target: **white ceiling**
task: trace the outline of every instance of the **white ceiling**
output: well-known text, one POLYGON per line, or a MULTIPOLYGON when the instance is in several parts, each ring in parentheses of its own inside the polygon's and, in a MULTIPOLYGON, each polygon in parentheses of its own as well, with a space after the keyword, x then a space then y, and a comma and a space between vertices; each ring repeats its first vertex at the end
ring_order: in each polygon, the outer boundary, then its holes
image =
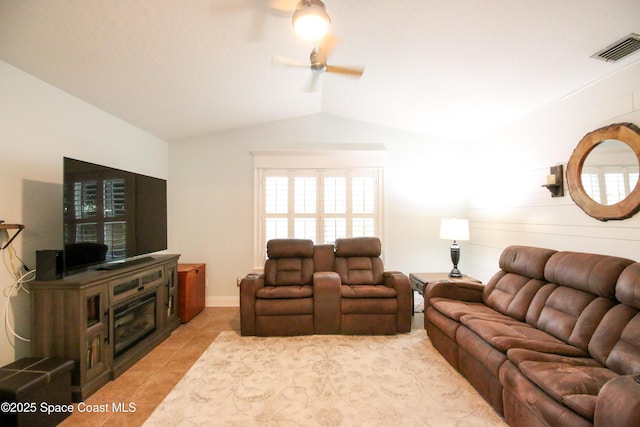
POLYGON ((467 140, 552 103, 640 59, 640 51, 617 63, 605 63, 589 56, 630 33, 640 33, 640 0, 324 0, 332 20, 331 33, 342 40, 329 59, 329 64, 367 67, 360 80, 329 74, 322 75, 320 92, 305 92, 312 71, 302 68, 285 69, 271 66, 272 57, 279 54, 305 62, 314 45, 298 39, 291 28, 291 13, 270 9, 268 5, 288 3, 292 9, 297 0, 0 0, 0 59, 168 141, 320 112, 454 140, 467 140))

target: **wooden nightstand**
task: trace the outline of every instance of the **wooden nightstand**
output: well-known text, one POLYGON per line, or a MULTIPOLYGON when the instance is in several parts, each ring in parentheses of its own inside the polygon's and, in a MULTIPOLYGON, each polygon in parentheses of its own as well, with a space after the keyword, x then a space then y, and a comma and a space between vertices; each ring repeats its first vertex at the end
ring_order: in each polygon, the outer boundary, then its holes
POLYGON ((467 281, 481 283, 481 281, 470 276, 464 275, 459 278, 455 278, 449 277, 449 273, 445 272, 438 272, 434 273, 410 273, 409 277, 412 289, 412 306, 413 304, 413 290, 424 296, 425 289, 430 283, 442 281, 452 282, 467 281))

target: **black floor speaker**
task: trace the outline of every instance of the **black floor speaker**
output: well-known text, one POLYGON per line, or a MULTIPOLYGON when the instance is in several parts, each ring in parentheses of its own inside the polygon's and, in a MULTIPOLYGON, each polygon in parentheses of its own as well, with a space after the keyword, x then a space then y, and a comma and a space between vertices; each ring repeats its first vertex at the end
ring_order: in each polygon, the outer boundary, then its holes
POLYGON ((36 252, 36 280, 44 281, 55 280, 63 279, 63 265, 64 259, 62 250, 41 250, 36 252))

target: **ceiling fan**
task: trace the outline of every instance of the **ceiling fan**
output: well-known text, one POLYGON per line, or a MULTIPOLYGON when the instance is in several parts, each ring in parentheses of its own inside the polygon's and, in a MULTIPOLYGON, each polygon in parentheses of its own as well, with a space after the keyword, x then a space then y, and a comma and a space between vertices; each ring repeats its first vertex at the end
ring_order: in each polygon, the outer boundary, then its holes
POLYGON ((271 63, 275 66, 288 67, 309 68, 312 72, 312 78, 308 88, 309 91, 315 91, 318 81, 318 77, 324 73, 332 73, 355 78, 361 77, 364 72, 364 67, 350 67, 336 66, 327 64, 327 58, 331 53, 335 47, 338 41, 337 37, 327 36, 324 39, 324 45, 315 45, 310 55, 310 63, 306 63, 279 55, 274 56, 271 63))

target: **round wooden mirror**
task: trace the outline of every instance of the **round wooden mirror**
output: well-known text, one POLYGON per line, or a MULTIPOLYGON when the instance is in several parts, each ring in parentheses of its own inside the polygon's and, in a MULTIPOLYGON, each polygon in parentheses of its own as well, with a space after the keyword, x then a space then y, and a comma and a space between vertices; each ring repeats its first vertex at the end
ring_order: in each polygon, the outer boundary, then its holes
POLYGON ((598 129, 585 135, 575 149, 567 165, 567 181, 570 194, 575 203, 589 215, 602 221, 623 219, 633 216, 640 208, 640 181, 639 176, 640 154, 640 128, 630 123, 619 123, 598 129))

